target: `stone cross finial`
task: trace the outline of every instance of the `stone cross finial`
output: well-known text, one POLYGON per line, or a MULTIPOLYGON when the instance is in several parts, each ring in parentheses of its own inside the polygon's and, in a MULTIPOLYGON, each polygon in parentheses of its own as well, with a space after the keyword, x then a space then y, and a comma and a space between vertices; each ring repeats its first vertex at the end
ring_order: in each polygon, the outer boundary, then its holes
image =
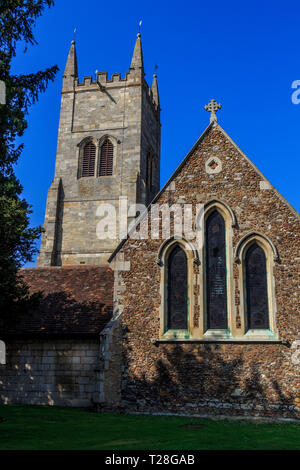
POLYGON ((204 106, 205 110, 209 111, 211 113, 210 118, 210 122, 217 122, 217 118, 216 113, 222 107, 220 103, 219 105, 213 98, 209 103, 209 104, 204 106))

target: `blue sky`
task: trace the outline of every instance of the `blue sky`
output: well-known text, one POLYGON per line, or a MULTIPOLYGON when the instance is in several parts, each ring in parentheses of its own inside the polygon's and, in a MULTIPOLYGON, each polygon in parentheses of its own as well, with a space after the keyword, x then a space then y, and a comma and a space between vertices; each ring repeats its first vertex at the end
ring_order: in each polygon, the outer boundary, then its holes
POLYGON ((12 69, 16 73, 31 73, 56 64, 61 68, 56 79, 31 109, 28 118, 28 128, 23 138, 25 149, 15 171, 24 186, 24 196, 33 205, 32 225, 43 224, 47 192, 54 175, 54 170, 62 77, 74 28, 77 27, 76 40, 80 80, 96 71, 121 72, 122 77, 129 68, 139 22, 142 18, 142 39, 146 79, 150 84, 156 63, 158 66, 158 79, 162 112, 161 185, 164 184, 209 123, 209 115, 203 107, 212 97, 223 104, 222 110, 218 114, 219 122, 225 130, 271 182, 296 209, 300 209, 299 181, 300 159, 300 106, 292 103, 292 82, 300 79, 299 26, 300 2, 258 1, 245 2, 216 0, 212 2, 189 0, 183 1, 127 1, 101 2, 97 0, 57 0, 54 8, 48 9, 37 22, 35 33, 39 45, 29 48, 25 55, 21 43, 12 69))

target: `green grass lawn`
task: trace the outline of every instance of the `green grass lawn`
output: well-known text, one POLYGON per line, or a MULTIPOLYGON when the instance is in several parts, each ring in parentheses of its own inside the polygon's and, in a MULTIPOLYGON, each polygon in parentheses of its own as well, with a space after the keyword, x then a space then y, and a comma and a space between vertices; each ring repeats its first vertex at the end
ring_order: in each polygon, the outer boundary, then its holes
POLYGON ((0 416, 5 419, 0 424, 0 450, 153 450, 167 450, 256 449, 300 449, 300 424, 287 423, 281 424, 255 424, 243 422, 217 421, 194 418, 107 414, 93 413, 83 409, 33 406, 6 406, 0 405, 0 416), (193 428, 187 427, 192 424, 193 428))

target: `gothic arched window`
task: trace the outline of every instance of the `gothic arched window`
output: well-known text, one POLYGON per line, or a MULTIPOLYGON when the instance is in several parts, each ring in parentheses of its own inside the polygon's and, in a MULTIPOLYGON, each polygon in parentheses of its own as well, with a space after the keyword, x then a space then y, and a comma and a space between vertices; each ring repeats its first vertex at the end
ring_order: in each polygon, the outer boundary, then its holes
POLYGON ((84 145, 82 152, 81 169, 80 176, 83 177, 89 177, 94 176, 95 169, 96 147, 92 141, 90 141, 84 145))
POLYGON ((267 285, 266 257, 264 251, 257 243, 253 243, 247 250, 245 258, 245 269, 246 291, 246 302, 248 329, 269 329, 269 324, 268 292, 267 285))
POLYGON ((168 257, 168 261, 167 306, 167 314, 168 312, 167 325, 169 330, 184 330, 188 329, 188 295, 187 274, 188 270, 187 261, 187 257, 183 249, 177 244, 168 257))
POLYGON ((227 329, 227 287, 226 264, 226 249, 225 222, 221 214, 215 209, 208 217, 206 221, 206 248, 205 252, 206 256, 206 309, 207 329, 227 329))
POLYGON ((111 176, 113 173, 113 158, 114 148, 112 143, 109 139, 105 139, 101 147, 100 153, 100 157, 99 166, 98 176, 111 176))

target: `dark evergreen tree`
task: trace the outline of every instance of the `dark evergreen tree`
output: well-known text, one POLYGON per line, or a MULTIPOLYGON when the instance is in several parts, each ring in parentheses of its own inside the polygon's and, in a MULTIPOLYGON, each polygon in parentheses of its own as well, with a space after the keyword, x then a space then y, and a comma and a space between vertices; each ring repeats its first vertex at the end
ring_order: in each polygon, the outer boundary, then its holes
POLYGON ((40 227, 34 228, 29 227, 29 218, 31 211, 31 207, 22 196, 22 187, 14 172, 14 165, 22 153, 23 145, 17 144, 16 139, 22 136, 27 126, 26 116, 30 106, 38 99, 39 93, 45 91, 49 81, 53 81, 57 71, 57 66, 50 67, 43 71, 27 75, 15 75, 11 73, 11 63, 16 54, 17 43, 21 41, 25 44, 25 54, 28 45, 37 44, 33 32, 36 21, 46 8, 50 8, 54 4, 53 0, 1 0, 0 5, 0 80, 5 83, 6 93, 6 103, 0 106, 0 314, 22 311, 37 300, 37 296, 30 296, 29 291, 18 273, 20 267, 26 262, 30 261, 36 251, 35 243, 40 234, 40 227))

